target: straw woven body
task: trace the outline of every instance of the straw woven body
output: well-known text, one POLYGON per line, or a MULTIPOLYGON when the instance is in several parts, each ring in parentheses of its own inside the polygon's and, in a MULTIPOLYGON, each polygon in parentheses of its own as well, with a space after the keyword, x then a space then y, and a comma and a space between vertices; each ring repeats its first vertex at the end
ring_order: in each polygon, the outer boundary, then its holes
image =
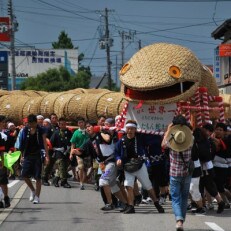
POLYGON ((20 97, 16 95, 13 95, 9 97, 4 97, 4 98, 1 102, 0 113, 1 115, 5 115, 6 117, 11 118, 16 122, 20 122, 20 121, 23 116, 23 108, 25 104, 30 98, 27 96, 21 95, 20 97))
POLYGON ((58 96, 54 103, 54 111, 53 111, 58 117, 58 118, 62 117, 66 117, 68 116, 67 111, 67 104, 70 100, 72 98, 77 94, 72 93, 62 94, 58 96))
POLYGON ((24 118, 28 116, 29 114, 33 114, 38 115, 36 114, 41 114, 40 105, 43 98, 41 97, 30 97, 28 101, 24 104, 23 109, 23 113, 22 118, 24 118))
POLYGON ((121 93, 117 92, 109 92, 100 97, 100 98, 97 105, 97 115, 104 114, 105 114, 106 117, 114 117, 119 114, 122 110, 123 104, 124 106, 123 100, 123 96, 121 93))
POLYGON ((49 117, 50 114, 54 112, 54 106, 56 99, 60 96, 64 94, 65 93, 52 93, 47 95, 46 95, 42 97, 42 100, 40 106, 40 113, 45 117, 49 117))
POLYGON ((67 118, 70 120, 74 120, 78 117, 80 117, 87 118, 86 113, 88 98, 88 94, 85 94, 81 93, 83 94, 78 94, 72 97, 67 103, 67 118))

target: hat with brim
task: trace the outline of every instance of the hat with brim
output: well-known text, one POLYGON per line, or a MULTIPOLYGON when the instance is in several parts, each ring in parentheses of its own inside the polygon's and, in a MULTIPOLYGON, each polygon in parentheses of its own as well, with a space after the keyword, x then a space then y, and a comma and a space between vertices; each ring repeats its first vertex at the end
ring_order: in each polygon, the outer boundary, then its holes
POLYGON ((189 127, 185 125, 175 125, 170 128, 167 138, 167 140, 171 149, 177 152, 181 152, 186 150, 190 147, 192 146, 193 140, 193 136, 191 131, 189 127))

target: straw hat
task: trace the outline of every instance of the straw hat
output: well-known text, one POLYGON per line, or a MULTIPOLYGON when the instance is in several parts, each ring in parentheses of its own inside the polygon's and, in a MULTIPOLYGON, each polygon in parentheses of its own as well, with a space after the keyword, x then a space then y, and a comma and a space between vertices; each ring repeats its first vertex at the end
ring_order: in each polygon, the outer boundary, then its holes
POLYGON ((193 136, 191 131, 189 127, 185 125, 175 125, 170 128, 167 138, 167 140, 169 143, 171 149, 177 152, 181 152, 187 150, 191 145, 192 147, 193 140, 193 136))

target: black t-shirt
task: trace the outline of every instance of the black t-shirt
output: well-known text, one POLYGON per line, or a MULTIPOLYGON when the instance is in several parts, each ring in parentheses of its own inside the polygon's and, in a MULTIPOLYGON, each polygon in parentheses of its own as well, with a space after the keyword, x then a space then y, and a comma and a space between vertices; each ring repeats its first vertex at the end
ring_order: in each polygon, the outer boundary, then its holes
POLYGON ((38 140, 37 133, 35 132, 34 134, 30 134, 29 138, 28 139, 28 143, 31 145, 28 145, 28 151, 29 155, 40 155, 40 146, 38 140))
POLYGON ((125 139, 125 143, 127 152, 127 158, 129 159, 133 158, 137 158, 138 156, 136 152, 137 152, 136 148, 134 148, 138 146, 137 145, 136 138, 134 138, 130 139, 126 137, 125 139))

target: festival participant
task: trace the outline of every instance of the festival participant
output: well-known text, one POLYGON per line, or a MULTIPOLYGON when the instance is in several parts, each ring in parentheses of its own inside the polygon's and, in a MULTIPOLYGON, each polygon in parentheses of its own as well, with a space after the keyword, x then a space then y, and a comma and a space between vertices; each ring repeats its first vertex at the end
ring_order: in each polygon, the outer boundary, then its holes
POLYGON ((51 129, 52 133, 56 130, 60 129, 59 128, 58 121, 58 117, 55 113, 51 113, 50 116, 51 125, 51 129))
POLYGON ((137 129, 137 122, 133 120, 128 120, 125 125, 126 133, 125 137, 119 140, 116 145, 115 152, 116 158, 116 162, 118 167, 123 167, 125 172, 125 179, 124 184, 126 188, 128 201, 128 205, 124 212, 126 214, 135 213, 134 202, 134 193, 133 189, 135 180, 136 177, 140 181, 143 187, 148 191, 149 195, 153 201, 155 206, 159 213, 164 213, 164 209, 162 207, 159 203, 157 199, 150 180, 149 179, 147 169, 145 164, 143 158, 146 154, 144 146, 140 136, 136 133, 137 129), (132 169, 136 164, 133 163, 138 161, 137 168, 132 169))
MULTIPOLYGON (((214 178, 214 172, 212 160, 213 160, 213 149, 209 140, 205 129, 203 128, 196 128, 193 133, 195 140, 194 139, 194 144, 192 150, 192 156, 198 156, 198 158, 200 162, 200 167, 199 165, 197 166, 201 168, 197 170, 197 174, 200 170, 202 170, 202 174, 200 178, 199 185, 200 192, 199 193, 196 189, 196 195, 194 199, 197 202, 198 208, 194 211, 199 214, 204 214, 205 212, 202 206, 201 196, 199 195, 204 195, 204 187, 208 193, 217 200, 218 206, 217 214, 223 212, 225 205, 225 204, 222 199, 217 190, 216 183, 215 185, 214 178)), ((209 206, 206 208, 211 209, 209 206)))
POLYGON ((215 182, 217 186, 217 188, 222 198, 225 203, 225 208, 230 208, 229 200, 227 198, 224 187, 228 176, 228 170, 229 166, 228 159, 231 158, 230 147, 231 141, 230 137, 226 137, 227 126, 223 123, 217 123, 215 127, 215 141, 217 145, 217 149, 215 155, 213 163, 214 164, 215 176, 215 182))
POLYGON ((90 137, 89 141, 83 148, 85 152, 91 153, 92 157, 97 160, 102 171, 102 174, 99 181, 99 186, 102 187, 105 194, 107 203, 101 210, 108 211, 112 210, 115 208, 112 202, 112 197, 111 193, 113 194, 123 203, 124 207, 122 210, 125 209, 127 202, 122 193, 116 179, 117 177, 117 169, 115 161, 114 150, 114 145, 112 141, 112 137, 108 131, 102 130, 100 126, 96 126, 97 124, 93 121, 88 121, 86 124, 86 130, 90 137))
POLYGON ((78 171, 80 183, 80 190, 85 190, 84 184, 86 180, 87 174, 87 169, 92 166, 92 161, 90 156, 88 155, 83 156, 82 153, 77 149, 81 149, 84 144, 88 141, 89 137, 87 133, 86 134, 85 123, 85 119, 83 118, 78 118, 77 123, 79 129, 76 130, 72 136, 71 141, 71 146, 70 159, 72 162, 73 158, 77 158, 78 167, 78 171))
POLYGON ((0 115, 0 186, 4 195, 4 205, 1 200, 0 203, 0 208, 6 207, 5 208, 11 207, 10 206, 10 199, 8 195, 8 188, 7 183, 8 185, 7 171, 6 167, 4 165, 4 153, 6 146, 7 137, 3 132, 6 126, 6 117, 2 115, 0 115))
POLYGON ((41 115, 37 115, 37 122, 39 126, 43 127, 43 123, 44 117, 41 115))
MULTIPOLYGON (((44 186, 50 186, 49 178, 50 178, 54 170, 54 168, 53 170, 56 160, 54 153, 54 152, 51 145, 48 145, 49 161, 49 163, 43 167, 42 174, 42 182, 44 186)), ((50 139, 53 134, 56 130, 56 128, 53 128, 51 124, 51 120, 49 118, 45 118, 43 121, 43 127, 45 131, 47 144, 50 144, 50 139)), ((57 127, 58 129, 58 126, 57 127)))
MULTIPOLYGON (((166 171, 166 160, 165 155, 162 151, 161 143, 162 141, 162 136, 158 135, 149 134, 145 134, 145 144, 147 151, 147 157, 146 164, 148 169, 149 177, 152 183, 155 190, 156 196, 157 194, 159 198, 159 202, 161 205, 165 203, 168 184, 167 176, 166 171)), ((146 202, 148 202, 149 198, 148 199, 147 197, 146 202)))
MULTIPOLYGON (((19 130, 20 129, 16 128, 15 124, 11 122, 10 121, 7 125, 7 131, 6 129, 5 133, 7 136, 7 140, 6 149, 5 151, 9 154, 15 151, 15 142, 16 142, 19 130)), ((11 167, 13 168, 13 172, 10 173, 9 178, 9 179, 14 180, 15 180, 15 173, 19 168, 19 160, 11 167)))
POLYGON ((172 201, 172 205, 173 211, 175 215, 176 225, 176 231, 183 231, 183 224, 186 218, 187 204, 191 179, 191 175, 189 172, 189 165, 191 158, 191 150, 193 142, 193 138, 191 130, 187 121, 182 115, 177 115, 179 116, 174 117, 173 121, 168 127, 163 139, 162 144, 162 148, 169 148, 170 160, 170 190, 172 201))
POLYGON ((31 191, 29 200, 35 204, 37 204, 40 202, 41 182, 42 161, 41 154, 41 150, 45 148, 45 160, 47 164, 49 161, 48 149, 46 141, 46 135, 44 129, 38 125, 36 115, 30 114, 28 117, 28 125, 23 129, 19 148, 22 154, 22 170, 21 175, 24 179, 31 191), (36 181, 36 187, 34 187, 29 177, 34 177, 36 181))
POLYGON ((65 188, 71 188, 71 186, 67 181, 67 176, 68 162, 71 145, 70 141, 72 136, 72 132, 67 128, 67 126, 65 118, 61 117, 60 119, 59 117, 59 129, 54 132, 50 139, 51 144, 53 148, 55 161, 55 164, 57 164, 58 168, 53 182, 55 187, 59 187, 59 180, 61 180, 61 185, 65 188))

